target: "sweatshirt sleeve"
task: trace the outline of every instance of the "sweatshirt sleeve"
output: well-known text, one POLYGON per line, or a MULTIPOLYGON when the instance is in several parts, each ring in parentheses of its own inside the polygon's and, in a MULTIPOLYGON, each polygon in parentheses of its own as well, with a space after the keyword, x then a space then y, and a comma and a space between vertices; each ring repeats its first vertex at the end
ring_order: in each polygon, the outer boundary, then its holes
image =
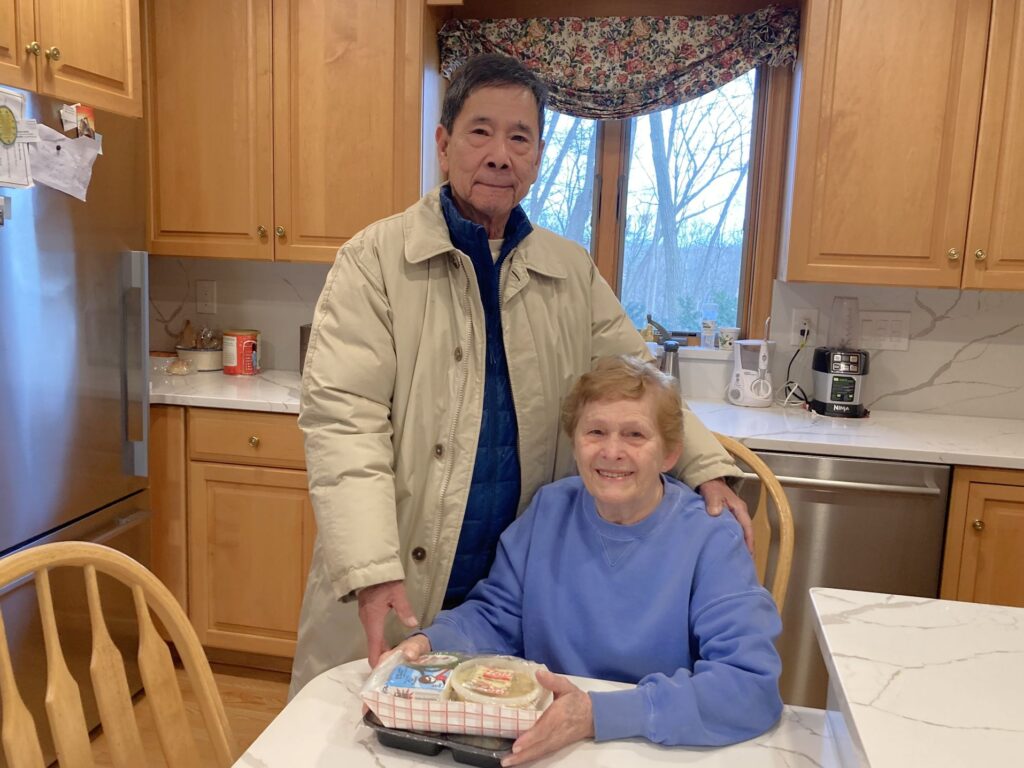
MULTIPOLYGON (((592 334, 592 362, 601 356, 627 354, 647 359, 651 357, 647 347, 611 289, 594 266, 591 277, 592 334)), ((683 452, 672 473, 693 489, 709 480, 725 477, 739 477, 743 473, 714 436, 683 402, 683 452)))
POLYGON ((500 538, 495 560, 487 577, 479 582, 470 592, 465 602, 453 609, 440 612, 432 625, 421 632, 429 638, 432 649, 479 653, 493 653, 523 656, 522 622, 523 578, 528 557, 536 507, 543 503, 544 489, 540 489, 524 514, 507 528, 500 538))
POLYGON ((671 674, 650 674, 641 679, 634 690, 591 693, 596 741, 640 736, 664 745, 720 746, 755 737, 770 728, 780 717, 783 706, 777 686, 782 664, 772 642, 781 630, 781 621, 770 595, 757 584, 753 566, 735 523, 716 527, 699 558, 690 605, 690 645, 695 649, 693 670, 682 668, 671 674))

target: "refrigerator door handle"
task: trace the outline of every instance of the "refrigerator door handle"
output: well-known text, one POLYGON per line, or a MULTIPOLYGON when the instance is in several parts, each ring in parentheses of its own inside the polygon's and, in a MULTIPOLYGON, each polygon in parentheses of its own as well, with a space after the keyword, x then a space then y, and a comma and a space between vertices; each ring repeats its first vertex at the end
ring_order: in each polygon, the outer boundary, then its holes
POLYGON ((122 254, 122 328, 121 371, 123 439, 122 464, 126 474, 143 477, 148 476, 149 387, 148 254, 143 251, 127 251, 122 254))

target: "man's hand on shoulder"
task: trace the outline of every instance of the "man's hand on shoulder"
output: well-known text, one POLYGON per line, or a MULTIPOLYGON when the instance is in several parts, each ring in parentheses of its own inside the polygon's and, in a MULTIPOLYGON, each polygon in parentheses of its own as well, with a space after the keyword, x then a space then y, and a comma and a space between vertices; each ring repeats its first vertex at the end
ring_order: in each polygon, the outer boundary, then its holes
POLYGON ((359 617, 364 629, 367 641, 369 663, 371 667, 376 667, 382 654, 388 650, 384 637, 384 625, 389 612, 394 611, 402 623, 411 629, 418 626, 418 621, 408 601, 404 581, 391 581, 361 589, 358 593, 359 617))
POLYGON ((702 483, 697 489, 704 499, 709 515, 717 516, 726 508, 731 510, 735 518, 742 528, 745 542, 749 551, 753 554, 754 548, 754 539, 752 521, 749 515, 746 503, 736 495, 722 477, 702 483))

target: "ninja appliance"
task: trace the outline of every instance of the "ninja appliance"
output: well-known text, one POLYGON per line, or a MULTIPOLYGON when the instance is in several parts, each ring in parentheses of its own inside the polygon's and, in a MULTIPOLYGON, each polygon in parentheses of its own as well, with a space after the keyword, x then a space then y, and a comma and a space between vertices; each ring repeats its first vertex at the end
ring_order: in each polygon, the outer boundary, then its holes
POLYGON ((859 347, 859 312, 857 298, 835 297, 828 337, 828 346, 815 348, 812 361, 813 397, 810 403, 811 410, 821 414, 837 417, 858 418, 867 416, 869 412, 863 405, 863 391, 864 381, 869 370, 869 353, 859 347))

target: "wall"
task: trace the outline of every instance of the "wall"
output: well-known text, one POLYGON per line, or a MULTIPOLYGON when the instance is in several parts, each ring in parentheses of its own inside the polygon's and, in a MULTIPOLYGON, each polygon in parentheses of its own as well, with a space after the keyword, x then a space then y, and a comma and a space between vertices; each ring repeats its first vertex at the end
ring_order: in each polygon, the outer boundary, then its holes
MULTIPOLYGON (((1024 419, 1024 292, 988 292, 808 284, 774 281, 771 338, 778 342, 772 372, 777 387, 784 382, 786 366, 796 348, 789 343, 790 320, 793 308, 816 308, 819 314, 816 344, 826 342, 833 297, 856 296, 862 310, 894 310, 911 312, 910 342, 908 351, 871 351, 871 369, 865 388, 867 406, 872 409, 927 412, 1024 419)), ((260 329, 264 336, 263 363, 267 369, 298 370, 299 325, 309 322, 330 265, 246 262, 151 256, 150 261, 151 307, 151 349, 171 350, 186 317, 197 327, 260 329), (196 313, 195 280, 216 280, 218 311, 214 316, 196 313)), ((690 351, 682 361, 684 395, 693 398, 722 398, 732 363, 722 352, 704 356, 690 351)), ((793 377, 811 394, 810 349, 802 351, 793 365, 793 377)))
POLYGON ((176 337, 188 318, 197 330, 205 325, 221 331, 225 329, 256 329, 262 332, 262 365, 266 369, 299 371, 299 325, 311 322, 315 305, 329 269, 327 264, 292 264, 150 256, 150 349, 172 351, 176 337), (196 280, 216 280, 217 313, 200 315, 196 310, 196 280))
MULTIPOLYGON (((858 297, 860 309, 911 312, 909 350, 901 351, 885 350, 871 353, 865 403, 869 409, 924 412, 1024 419, 1024 292, 993 292, 810 284, 775 281, 773 292, 771 337, 779 341, 772 371, 778 385, 784 380, 786 364, 796 348, 788 343, 793 309, 803 307, 819 309, 819 343, 825 343, 833 298, 840 295, 858 297)), ((793 367, 794 377, 810 392, 810 350, 803 350, 793 367)))

